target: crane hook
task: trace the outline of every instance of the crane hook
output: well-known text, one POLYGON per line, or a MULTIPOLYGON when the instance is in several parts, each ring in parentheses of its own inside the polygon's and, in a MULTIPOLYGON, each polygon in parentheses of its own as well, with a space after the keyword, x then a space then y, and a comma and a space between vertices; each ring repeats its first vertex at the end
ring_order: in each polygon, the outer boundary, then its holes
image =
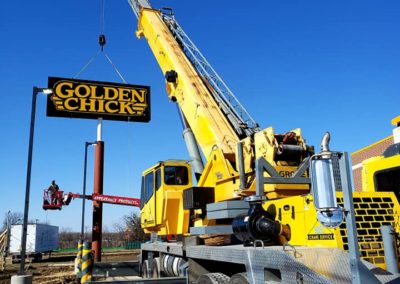
POLYGON ((100 47, 101 47, 101 51, 103 51, 104 46, 106 43, 106 39, 104 34, 100 34, 99 37, 99 41, 98 39, 99 43, 100 47))

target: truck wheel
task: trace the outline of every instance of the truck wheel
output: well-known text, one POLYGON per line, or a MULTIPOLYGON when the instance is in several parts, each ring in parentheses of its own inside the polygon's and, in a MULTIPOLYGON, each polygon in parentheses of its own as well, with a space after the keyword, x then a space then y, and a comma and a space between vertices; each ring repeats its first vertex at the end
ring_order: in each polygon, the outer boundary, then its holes
POLYGON ((228 283, 231 284, 248 284, 250 283, 247 276, 247 273, 243 272, 244 273, 238 273, 233 275, 230 279, 228 283))
POLYGON ((149 269, 148 260, 145 260, 142 264, 142 277, 143 279, 147 279, 149 278, 149 274, 148 273, 149 269))
POLYGON ((160 278, 160 259, 161 258, 157 257, 152 260, 152 267, 151 265, 152 269, 151 278, 160 278))
POLYGON ((230 278, 226 275, 222 273, 206 273, 208 274, 204 274, 199 277, 196 283, 199 284, 225 284, 229 282, 230 278))

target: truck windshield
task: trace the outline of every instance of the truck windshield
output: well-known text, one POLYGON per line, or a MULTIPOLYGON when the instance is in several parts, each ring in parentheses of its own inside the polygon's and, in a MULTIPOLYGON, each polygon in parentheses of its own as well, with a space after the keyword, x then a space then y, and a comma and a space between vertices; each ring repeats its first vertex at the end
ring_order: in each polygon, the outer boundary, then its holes
POLYGON ((166 166, 164 169, 164 180, 165 184, 170 185, 187 185, 188 183, 188 171, 187 167, 181 166, 166 166))
POLYGON ((398 168, 392 168, 377 172, 374 177, 375 185, 377 191, 391 191, 395 193, 398 200, 400 200, 400 167, 396 167, 398 168))

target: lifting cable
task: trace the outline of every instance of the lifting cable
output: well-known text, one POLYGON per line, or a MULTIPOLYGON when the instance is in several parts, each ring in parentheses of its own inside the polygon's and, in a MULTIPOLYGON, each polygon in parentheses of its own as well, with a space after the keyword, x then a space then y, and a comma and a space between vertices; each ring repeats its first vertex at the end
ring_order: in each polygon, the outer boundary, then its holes
MULTIPOLYGON (((114 70, 123 82, 123 83, 128 84, 124 77, 113 62, 108 54, 104 51, 104 47, 106 43, 105 30, 105 0, 100 0, 100 25, 98 41, 99 45, 99 49, 96 52, 89 60, 79 71, 73 78, 75 79, 79 77, 81 73, 82 73, 96 60, 100 53, 102 53, 113 68, 114 70)), ((130 184, 128 182, 128 174, 126 174, 126 184, 130 184)), ((133 147, 129 147, 130 150, 133 147)), ((125 187, 128 188, 128 186, 125 187)))
POLYGON ((100 0, 100 31, 98 39, 98 42, 100 47, 99 49, 80 70, 73 78, 75 79, 79 77, 79 75, 83 72, 93 63, 100 53, 102 53, 108 61, 122 81, 126 84, 127 84, 127 82, 124 77, 113 62, 109 56, 104 50, 104 47, 106 43, 106 39, 104 29, 105 31, 105 0, 100 0))

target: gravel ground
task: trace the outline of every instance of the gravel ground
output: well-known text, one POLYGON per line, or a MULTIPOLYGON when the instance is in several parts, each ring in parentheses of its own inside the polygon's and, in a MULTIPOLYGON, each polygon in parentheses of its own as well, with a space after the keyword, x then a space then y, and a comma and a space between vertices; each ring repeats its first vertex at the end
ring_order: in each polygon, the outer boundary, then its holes
MULTIPOLYGON (((45 257, 41 262, 26 262, 27 273, 33 275, 33 283, 54 284, 75 283, 74 264, 75 254, 61 253, 52 253, 51 258, 45 257)), ((121 251, 105 252, 102 256, 102 262, 106 262, 133 261, 137 260, 137 256, 141 250, 130 250, 128 251, 121 251)), ((6 265, 5 271, 0 271, 0 284, 9 284, 12 275, 15 275, 19 269, 19 264, 10 264, 12 263, 6 265)))

